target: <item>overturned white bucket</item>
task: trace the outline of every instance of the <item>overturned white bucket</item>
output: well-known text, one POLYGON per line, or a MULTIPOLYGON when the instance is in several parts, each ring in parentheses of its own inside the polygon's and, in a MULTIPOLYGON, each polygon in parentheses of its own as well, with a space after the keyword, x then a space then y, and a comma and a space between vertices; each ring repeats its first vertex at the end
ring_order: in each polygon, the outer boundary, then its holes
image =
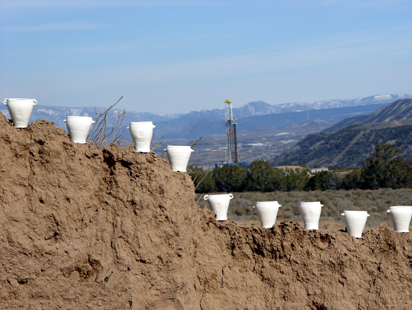
POLYGON ((256 208, 258 217, 260 221, 263 228, 271 228, 275 224, 279 208, 281 205, 277 202, 279 201, 266 201, 262 202, 256 202, 256 206, 252 208, 256 208))
POLYGON ((178 146, 168 145, 164 151, 166 151, 173 171, 186 172, 187 167, 190 157, 190 156, 193 151, 193 149, 189 146, 178 146))
POLYGON ((227 194, 205 195, 203 199, 208 201, 210 207, 216 215, 218 221, 223 221, 227 220, 227 213, 230 201, 230 200, 234 198, 234 196, 230 193, 231 194, 227 194))
POLYGON ((346 228, 347 231, 350 236, 354 236, 356 238, 362 238, 363 229, 364 229, 367 219, 369 216, 366 211, 350 211, 346 210, 340 215, 344 216, 345 220, 346 228))
POLYGON ((153 134, 153 130, 155 127, 151 121, 145 121, 143 122, 131 122, 128 128, 130 131, 131 135, 136 151, 146 153, 151 151, 150 146, 153 134))
POLYGON ((410 206, 390 206, 388 211, 386 212, 390 213, 391 219, 393 223, 394 229, 395 232, 399 232, 400 233, 404 232, 408 233, 409 232, 409 228, 412 215, 412 207, 410 206))
POLYGON ((321 209, 323 205, 318 201, 314 202, 301 202, 299 206, 300 212, 301 213, 304 224, 304 228, 310 230, 318 230, 319 228, 319 221, 321 213, 321 209))
POLYGON ((33 106, 37 104, 37 102, 35 99, 17 98, 9 98, 11 99, 5 98, 3 104, 7 106, 10 115, 13 121, 14 127, 19 128, 27 128, 28 124, 33 108, 33 106))
POLYGON ((65 120, 62 121, 65 122, 71 139, 74 143, 78 143, 82 144, 86 143, 87 137, 92 124, 95 123, 91 117, 83 116, 67 116, 65 120))

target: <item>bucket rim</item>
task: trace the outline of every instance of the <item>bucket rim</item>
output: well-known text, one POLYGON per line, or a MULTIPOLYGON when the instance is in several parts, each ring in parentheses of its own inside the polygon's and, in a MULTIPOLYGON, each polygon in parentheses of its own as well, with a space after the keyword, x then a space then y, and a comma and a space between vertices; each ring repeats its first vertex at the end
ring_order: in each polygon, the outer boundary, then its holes
POLYGON ((135 124, 144 123, 153 124, 153 122, 151 121, 138 121, 136 122, 130 122, 130 126, 131 124, 135 124))
POLYGON ((172 147, 172 148, 175 147, 179 147, 192 148, 190 146, 176 145, 167 145, 167 147, 165 148, 172 147))
POLYGON ((68 117, 73 118, 88 118, 92 119, 92 117, 88 116, 78 116, 72 115, 70 116, 66 116, 66 118, 70 118, 68 117))
POLYGON ((208 196, 228 196, 232 194, 230 193, 226 194, 208 194, 208 196))

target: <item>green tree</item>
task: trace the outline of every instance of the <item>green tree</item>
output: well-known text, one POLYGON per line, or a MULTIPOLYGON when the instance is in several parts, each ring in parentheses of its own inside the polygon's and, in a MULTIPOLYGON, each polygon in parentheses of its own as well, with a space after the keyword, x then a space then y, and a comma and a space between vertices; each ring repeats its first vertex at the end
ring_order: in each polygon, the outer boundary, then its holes
POLYGON ((213 169, 212 176, 215 180, 216 190, 220 192, 240 192, 244 190, 246 185, 247 169, 245 166, 237 165, 233 165, 227 166, 225 165, 220 168, 213 169))
POLYGON ((282 169, 277 168, 273 168, 274 188, 274 190, 285 191, 287 190, 286 179, 285 171, 282 169))
POLYGON ((279 187, 280 190, 285 191, 298 191, 302 190, 309 179, 309 170, 307 169, 287 169, 282 173, 284 173, 284 177, 279 187))
POLYGON ((333 173, 328 171, 322 171, 317 173, 312 177, 311 177, 303 189, 308 191, 311 190, 321 190, 323 191, 329 189, 330 180, 333 176, 333 173))
POLYGON ((367 159, 365 161, 361 170, 360 188, 366 189, 389 188, 399 188, 405 186, 406 177, 408 173, 406 165, 402 157, 402 152, 396 145, 384 144, 376 145, 375 152, 367 159))
POLYGON ((215 181, 213 177, 212 176, 212 172, 210 171, 204 171, 202 168, 198 167, 189 166, 188 165, 187 172, 191 177, 194 183, 196 193, 207 193, 212 192, 216 190, 215 181))
POLYGON ((275 173, 271 165, 267 161, 263 160, 258 160, 260 161, 255 161, 250 165, 247 168, 246 190, 251 191, 259 191, 264 192, 273 191, 275 188, 275 173))
POLYGON ((412 160, 410 159, 407 160, 405 160, 405 165, 404 182, 404 187, 412 188, 412 160))
POLYGON ((341 188, 344 189, 348 190, 353 189, 359 189, 361 176, 361 169, 355 169, 345 175, 342 181, 341 188))

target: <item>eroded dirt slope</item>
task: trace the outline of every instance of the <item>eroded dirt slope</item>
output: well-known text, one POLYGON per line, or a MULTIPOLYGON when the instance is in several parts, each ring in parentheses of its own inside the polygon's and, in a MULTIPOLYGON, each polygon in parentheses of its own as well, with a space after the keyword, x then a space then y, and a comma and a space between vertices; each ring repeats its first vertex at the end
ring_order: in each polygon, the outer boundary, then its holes
POLYGON ((38 120, 25 129, 16 129, 0 114, 0 309, 278 309, 412 309, 410 286, 412 282, 412 239, 410 234, 395 234, 384 224, 368 231, 362 240, 351 238, 345 232, 305 231, 298 223, 286 221, 272 229, 264 230, 257 226, 241 227, 234 221, 216 222, 212 212, 196 207, 194 189, 190 177, 184 173, 172 172, 168 162, 152 153, 137 154, 132 147, 111 146, 101 150, 92 146, 72 143, 64 130, 46 121, 38 120))

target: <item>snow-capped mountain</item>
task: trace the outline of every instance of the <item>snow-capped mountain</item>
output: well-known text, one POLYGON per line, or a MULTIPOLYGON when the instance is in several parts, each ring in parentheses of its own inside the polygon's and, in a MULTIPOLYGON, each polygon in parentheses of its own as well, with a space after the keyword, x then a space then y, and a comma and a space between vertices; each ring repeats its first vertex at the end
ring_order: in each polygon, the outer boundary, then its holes
MULTIPOLYGON (((412 98, 412 95, 404 94, 383 94, 364 98, 339 100, 338 99, 298 103, 295 102, 273 105, 260 101, 250 102, 238 108, 233 108, 233 114, 235 118, 240 119, 249 117, 283 113, 296 112, 337 108, 342 108, 391 103, 399 99, 412 98)), ((144 112, 126 111, 125 117, 123 123, 124 127, 133 121, 152 121, 156 124, 158 132, 163 135, 172 135, 177 132, 182 128, 189 126, 193 127, 195 122, 203 122, 213 120, 224 120, 224 114, 223 103, 221 109, 194 111, 184 114, 148 113, 144 112)), ((104 112, 105 108, 99 108, 87 107, 79 108, 44 106, 40 104, 33 109, 31 120, 44 119, 55 122, 56 125, 61 127, 66 128, 65 124, 63 121, 68 115, 90 116, 94 118, 97 116, 96 111, 100 113, 104 112)), ((0 111, 8 118, 10 117, 6 106, 1 106, 0 111)), ((110 112, 109 116, 113 116, 122 111, 114 110, 110 112)))
POLYGON ((319 101, 315 101, 302 103, 288 103, 275 105, 280 108, 280 113, 285 112, 292 112, 309 110, 314 109, 323 109, 344 107, 357 106, 385 103, 391 103, 397 100, 402 99, 412 98, 412 94, 385 94, 381 95, 378 95, 355 99, 342 99, 344 100, 336 99, 319 101))

